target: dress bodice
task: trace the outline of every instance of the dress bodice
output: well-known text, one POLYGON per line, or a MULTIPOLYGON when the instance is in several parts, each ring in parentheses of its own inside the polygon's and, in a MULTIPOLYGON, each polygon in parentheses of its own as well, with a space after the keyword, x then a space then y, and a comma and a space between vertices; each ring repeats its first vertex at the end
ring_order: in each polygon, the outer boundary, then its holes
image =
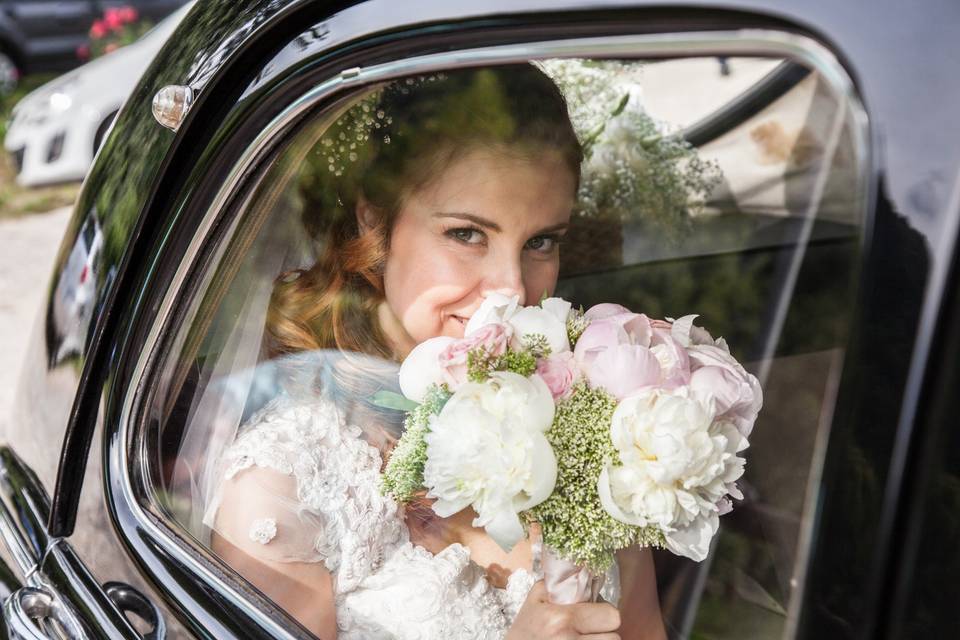
MULTIPOLYGON (((247 548, 252 540, 259 556, 274 562, 323 562, 333 577, 337 623, 341 640, 364 639, 502 639, 539 574, 535 568, 513 571, 504 589, 489 584, 485 570, 471 560, 468 548, 454 543, 436 554, 412 543, 399 505, 380 491, 381 454, 368 443, 361 428, 346 424, 333 401, 319 398, 306 402, 281 395, 252 417, 222 457, 222 482, 230 482, 253 469, 266 470, 291 482, 264 482, 262 495, 255 489, 241 505, 230 505, 231 510, 240 508, 244 522, 249 522, 247 548)), ((608 601, 616 602, 620 586, 612 574, 603 594, 608 601)), ((215 499, 206 511, 205 523, 216 528, 219 500, 215 499)))

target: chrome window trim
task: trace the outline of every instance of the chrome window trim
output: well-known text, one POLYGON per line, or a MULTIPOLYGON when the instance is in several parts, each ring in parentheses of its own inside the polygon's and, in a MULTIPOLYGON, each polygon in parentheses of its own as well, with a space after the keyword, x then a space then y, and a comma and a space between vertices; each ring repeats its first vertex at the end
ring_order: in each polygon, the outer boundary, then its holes
MULTIPOLYGON (((229 174, 201 222, 163 298, 134 369, 132 383, 122 403, 118 438, 112 439, 105 471, 108 486, 119 479, 120 495, 107 491, 109 501, 122 501, 141 527, 165 553, 204 579, 223 596, 242 603, 250 602, 244 594, 198 558, 206 553, 174 533, 181 525, 162 521, 139 502, 137 495, 147 496, 157 513, 162 512, 153 488, 149 485, 143 434, 133 418, 141 418, 147 382, 155 378, 158 342, 170 323, 173 304, 189 293, 183 289, 206 247, 216 221, 222 218, 237 189, 260 160, 285 138, 286 133, 320 101, 368 85, 406 76, 457 68, 512 63, 555 58, 639 58, 719 55, 784 57, 800 62, 817 71, 848 106, 856 164, 857 209, 862 212, 863 229, 869 229, 875 183, 866 111, 847 72, 829 49, 807 36, 773 30, 745 29, 709 32, 690 32, 581 38, 495 46, 424 55, 366 67, 348 68, 305 93, 274 119, 251 142, 229 174)), ((807 491, 797 548, 798 585, 790 603, 785 636, 793 636, 813 528, 817 508, 815 492, 807 491)), ((296 639, 284 625, 257 607, 252 607, 254 619, 277 638, 296 639)), ((825 446, 816 446, 811 464, 810 487, 820 480, 825 446)), ((867 234, 860 233, 861 247, 867 234)))

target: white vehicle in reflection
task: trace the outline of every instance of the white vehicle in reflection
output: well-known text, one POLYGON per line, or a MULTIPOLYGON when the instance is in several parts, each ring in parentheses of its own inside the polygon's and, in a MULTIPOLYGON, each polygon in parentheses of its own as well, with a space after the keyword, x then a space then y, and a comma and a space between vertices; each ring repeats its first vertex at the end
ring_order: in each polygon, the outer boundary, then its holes
POLYGON ((101 255, 104 244, 104 235, 97 215, 92 215, 84 223, 59 276, 51 304, 48 309, 47 328, 48 351, 51 365, 58 363, 73 355, 81 353, 85 346, 96 302, 97 278, 102 267, 101 255))
POLYGON ((95 60, 49 82, 27 95, 15 106, 4 144, 6 151, 11 154, 19 185, 28 187, 83 180, 115 117, 143 72, 194 3, 189 2, 160 22, 136 42, 95 60))

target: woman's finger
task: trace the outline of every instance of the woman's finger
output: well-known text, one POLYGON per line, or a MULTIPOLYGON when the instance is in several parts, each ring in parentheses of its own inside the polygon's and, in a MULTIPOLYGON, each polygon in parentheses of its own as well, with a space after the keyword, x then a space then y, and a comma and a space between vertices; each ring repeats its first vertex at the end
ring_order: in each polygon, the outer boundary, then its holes
POLYGON ((570 606, 574 607, 573 618, 573 627, 580 634, 593 634, 610 632, 620 628, 620 615, 618 610, 610 604, 602 603, 585 603, 570 606))
POLYGON ((582 640, 621 640, 621 637, 618 633, 612 632, 608 633, 594 634, 581 635, 580 638, 582 640))

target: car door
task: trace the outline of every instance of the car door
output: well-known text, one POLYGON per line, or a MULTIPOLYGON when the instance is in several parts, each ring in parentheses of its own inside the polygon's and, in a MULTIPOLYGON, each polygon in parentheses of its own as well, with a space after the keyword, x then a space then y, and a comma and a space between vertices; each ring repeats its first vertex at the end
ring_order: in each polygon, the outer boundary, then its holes
MULTIPOLYGON (((570 257, 558 292, 584 304, 612 299, 661 317, 704 306, 714 310, 713 322, 765 381, 770 425, 789 423, 789 430, 758 427, 754 449, 753 498, 726 527, 712 560, 696 565, 658 556, 661 606, 673 635, 709 634, 719 637, 786 634, 798 615, 808 543, 804 533, 818 507, 810 484, 818 477, 829 420, 851 325, 869 193, 866 120, 854 93, 832 81, 843 72, 829 51, 804 40, 809 56, 800 61, 783 48, 779 29, 764 31, 749 55, 734 56, 744 36, 735 28, 760 17, 720 16, 705 30, 694 14, 678 13, 676 19, 697 33, 638 14, 570 13, 545 21, 530 19, 522 33, 442 15, 435 17, 445 28, 424 32, 416 20, 388 47, 363 37, 397 23, 365 4, 288 37, 282 49, 250 69, 252 77, 230 90, 243 97, 222 116, 224 133, 188 171, 190 190, 177 196, 184 214, 154 250, 158 267, 142 285, 149 313, 125 312, 130 328, 121 363, 107 417, 109 498, 125 542, 159 587, 165 600, 198 635, 301 637, 305 629, 209 548, 195 511, 191 512, 187 471, 198 461, 187 454, 187 442, 213 424, 239 419, 253 408, 249 379, 239 400, 228 394, 246 370, 270 371, 258 358, 260 346, 256 317, 263 312, 273 280, 285 268, 311 260, 311 238, 296 209, 288 211, 286 196, 306 176, 294 169, 306 142, 322 128, 327 113, 354 103, 379 82, 471 65, 526 61, 617 59, 624 64, 623 83, 638 83, 630 67, 665 65, 661 76, 721 78, 720 56, 743 76, 743 90, 711 105, 697 122, 736 112, 735 124, 699 139, 697 150, 724 178, 701 206, 718 214, 699 217, 686 232, 686 191, 670 219, 626 218, 616 225, 598 214, 585 216, 581 254, 570 257), (807 72, 783 82, 783 62, 800 62, 807 72), (795 453, 785 465, 778 455, 788 434, 795 453), (366 53, 333 55, 343 40, 366 53), (824 321, 816 330, 804 319, 812 315, 824 321), (737 97, 750 106, 736 111, 737 97)), ((197 95, 217 90, 215 65, 196 88, 197 95)), ((679 175, 663 149, 664 179, 679 175)), ((191 117, 208 118, 198 104, 178 135, 187 135, 191 117)), ((606 189, 602 172, 593 188, 606 189)), ((330 172, 327 162, 310 170, 330 172)))
MULTIPOLYGON (((762 376, 767 399, 748 462, 747 499, 724 525, 710 558, 699 566, 665 555, 657 558, 658 596, 671 634, 677 637, 814 637, 825 629, 851 638, 876 612, 857 599, 878 561, 869 525, 883 497, 889 450, 912 356, 927 256, 876 180, 876 148, 861 97, 835 52, 797 25, 758 15, 680 7, 664 12, 626 4, 617 11, 574 10, 536 16, 539 5, 500 7, 492 20, 490 7, 427 8, 402 18, 374 1, 331 15, 309 3, 248 5, 229 15, 234 22, 170 48, 146 78, 117 123, 155 154, 131 154, 128 141, 103 154, 78 205, 81 211, 116 194, 116 209, 101 215, 107 264, 119 266, 111 285, 112 312, 97 321, 80 402, 72 420, 63 456, 84 461, 89 444, 103 445, 104 468, 62 466, 50 531, 72 539, 111 518, 128 553, 154 587, 148 598, 170 610, 192 635, 222 637, 310 637, 303 625, 211 549, 191 512, 174 468, 195 462, 179 455, 186 437, 212 425, 190 409, 216 398, 215 418, 239 420, 252 404, 249 378, 239 400, 222 392, 248 368, 260 366, 254 310, 263 311, 278 273, 312 258, 310 219, 290 191, 330 165, 296 161, 328 117, 382 83, 472 65, 562 60, 668 66, 664 76, 693 77, 707 68, 747 73, 752 65, 797 63, 803 78, 759 75, 742 90, 702 111, 703 122, 684 122, 697 155, 717 162, 724 178, 701 206, 717 215, 689 219, 685 200, 678 219, 628 219, 617 225, 587 217, 580 252, 572 255, 560 284, 563 294, 586 303, 616 299, 659 316, 703 309, 751 369, 762 376), (157 91, 172 84, 166 95, 196 98, 185 118, 166 122, 179 130, 176 137, 141 116, 157 91), (89 497, 105 485, 109 511, 80 508, 80 485, 89 497), (866 348, 879 338, 894 346, 878 354, 866 348), (94 428, 104 382, 102 432, 94 428), (904 295, 891 305, 889 281, 904 295), (917 270, 906 274, 899 266, 908 257, 917 270), (236 318, 250 320, 246 334, 236 318)), ((822 29, 841 40, 853 33, 819 13, 822 29)))

